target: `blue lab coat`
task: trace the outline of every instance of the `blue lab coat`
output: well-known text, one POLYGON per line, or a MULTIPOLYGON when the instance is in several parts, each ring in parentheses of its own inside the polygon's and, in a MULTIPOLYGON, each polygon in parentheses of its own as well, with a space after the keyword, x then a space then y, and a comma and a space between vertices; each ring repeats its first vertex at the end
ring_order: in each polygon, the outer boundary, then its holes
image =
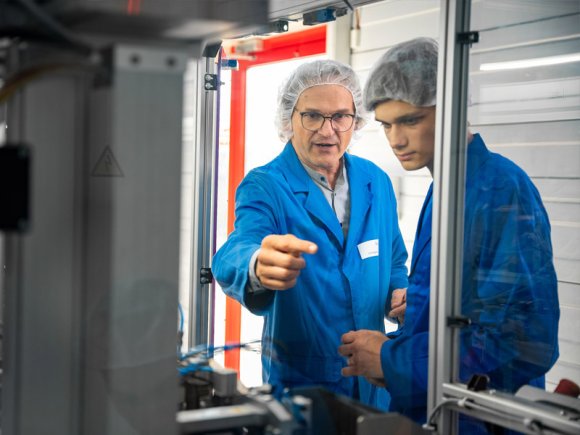
MULTIPOLYGON (((559 308, 556 276, 553 263, 549 221, 538 192, 526 174, 510 160, 488 151, 479 135, 475 135, 468 147, 465 203, 462 314, 471 318, 473 324, 461 330, 460 339, 460 381, 467 382, 472 374, 485 372, 490 378, 492 388, 513 393, 524 384, 544 387, 543 375, 552 367, 558 356, 558 332, 559 308)), ((391 410, 405 414, 418 422, 424 422, 426 417, 431 243, 432 189, 431 185, 421 212, 414 246, 410 273, 405 324, 381 349, 381 361, 387 387, 391 394, 391 410)), ((472 421, 462 421, 462 433, 481 433, 482 425, 472 421)))
POLYGON ((281 154, 267 165, 253 170, 244 178, 236 193, 235 229, 213 258, 212 271, 227 295, 233 297, 255 314, 264 316, 262 339, 263 380, 276 388, 318 385, 335 392, 360 399, 364 403, 384 409, 388 406, 388 393, 383 389, 377 389, 362 378, 345 378, 340 374, 347 361, 337 353, 341 335, 351 330, 362 329, 384 330, 385 307, 390 305, 390 294, 393 289, 408 287, 406 262, 407 255, 398 225, 396 202, 391 182, 387 175, 370 161, 348 154, 344 155, 349 185, 351 202, 350 224, 346 241, 336 215, 318 186, 312 180, 300 162, 290 141, 281 154), (249 294, 246 289, 248 282, 248 268, 252 254, 260 247, 262 239, 269 234, 291 234, 318 244, 318 253, 304 256, 307 265, 301 272, 295 287, 284 291, 268 291, 264 294, 249 294), (359 244, 378 240, 378 254, 362 259, 359 244))

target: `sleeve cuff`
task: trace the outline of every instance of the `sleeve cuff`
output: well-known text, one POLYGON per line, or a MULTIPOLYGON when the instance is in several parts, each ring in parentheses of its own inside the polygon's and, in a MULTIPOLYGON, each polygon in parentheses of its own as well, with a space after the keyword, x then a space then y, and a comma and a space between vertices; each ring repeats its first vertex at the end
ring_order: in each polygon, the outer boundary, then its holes
POLYGON ((256 274, 255 270, 258 254, 260 253, 260 249, 257 249, 252 256, 250 260, 249 267, 248 271, 249 279, 247 287, 247 292, 251 294, 256 294, 264 292, 267 290, 261 283, 259 279, 256 274))

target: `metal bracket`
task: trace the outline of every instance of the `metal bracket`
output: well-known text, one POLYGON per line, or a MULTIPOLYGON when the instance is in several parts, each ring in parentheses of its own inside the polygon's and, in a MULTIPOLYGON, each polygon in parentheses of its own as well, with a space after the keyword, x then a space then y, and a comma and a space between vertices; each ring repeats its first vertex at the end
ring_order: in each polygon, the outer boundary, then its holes
POLYGON ((213 275, 211 269, 212 268, 201 268, 200 271, 200 284, 209 284, 213 282, 213 275))
POLYGON ((475 31, 469 31, 471 32, 467 32, 459 33, 457 35, 457 42, 460 44, 469 44, 478 43, 479 41, 479 32, 475 31))
POLYGON ((447 325, 448 327, 457 328, 462 328, 470 325, 471 323, 471 319, 467 317, 463 316, 451 316, 447 318, 447 325))
POLYGON ((286 20, 280 19, 282 20, 277 20, 269 23, 268 26, 269 33, 283 33, 288 31, 289 29, 289 24, 288 20, 286 20))
POLYGON ((484 374, 473 374, 467 384, 467 389, 471 391, 483 391, 487 390, 490 383, 490 377, 484 374))
POLYGON ((208 91, 214 91, 218 89, 218 78, 217 74, 213 74, 207 73, 204 76, 204 89, 208 91))
POLYGON ((211 58, 212 59, 216 57, 220 51, 222 44, 220 40, 219 42, 209 44, 204 48, 203 53, 203 57, 211 58))
POLYGON ((303 25, 313 25, 335 21, 337 17, 344 16, 347 12, 347 8, 336 8, 328 7, 330 8, 321 9, 309 12, 303 14, 303 25))

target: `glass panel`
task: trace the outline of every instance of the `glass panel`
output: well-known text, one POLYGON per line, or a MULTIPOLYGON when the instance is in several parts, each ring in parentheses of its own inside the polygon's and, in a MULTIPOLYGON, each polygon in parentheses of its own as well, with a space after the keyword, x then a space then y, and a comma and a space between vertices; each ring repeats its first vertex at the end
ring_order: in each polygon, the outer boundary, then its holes
MULTIPOLYGON (((482 0, 472 4, 471 29, 479 32, 480 40, 470 49, 469 98, 468 120, 471 134, 467 155, 462 283, 462 314, 471 319, 471 324, 461 331, 459 381, 467 382, 474 373, 489 376, 489 387, 515 394, 524 384, 553 391, 563 377, 580 384, 580 234, 580 33, 580 1, 482 0)), ((468 433, 465 426, 461 427, 459 433, 468 433)))
MULTIPOLYGON (((279 140, 274 123, 274 116, 276 109, 278 88, 283 78, 300 64, 318 57, 311 57, 255 66, 248 69, 246 79, 247 105, 246 109, 245 172, 262 165, 273 159, 286 145, 279 140)), ((216 244, 219 248, 226 241, 227 203, 227 180, 229 156, 229 126, 231 73, 227 70, 221 77, 226 86, 222 93, 220 112, 220 140, 218 202, 218 213, 216 227, 218 231, 216 244)), ((260 354, 252 350, 242 349, 240 355, 240 379, 246 387, 258 386, 262 384, 261 363, 260 354)), ((242 307, 241 335, 240 342, 247 343, 261 339, 263 318, 252 314, 246 309, 242 307)), ((225 345, 225 295, 216 282, 215 307, 215 330, 214 345, 225 345)), ((223 365, 223 353, 217 353, 214 358, 223 365)))
MULTIPOLYGON (((245 173, 256 167, 266 164, 279 154, 286 144, 280 140, 275 125, 275 118, 278 90, 283 80, 302 63, 314 60, 323 57, 314 57, 302 58, 256 66, 247 70, 247 87, 245 167, 245 173)), ((262 385, 261 359, 259 353, 245 351, 240 354, 240 378, 247 387, 262 385)), ((254 315, 244 308, 242 312, 241 335, 241 342, 246 343, 261 339, 263 322, 263 317, 254 315)))

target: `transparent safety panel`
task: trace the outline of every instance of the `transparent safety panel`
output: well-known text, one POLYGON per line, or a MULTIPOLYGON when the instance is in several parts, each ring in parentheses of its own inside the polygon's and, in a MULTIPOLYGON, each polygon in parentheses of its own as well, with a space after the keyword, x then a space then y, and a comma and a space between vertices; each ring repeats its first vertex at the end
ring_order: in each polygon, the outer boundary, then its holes
MULTIPOLYGON (((478 33, 480 41, 471 45, 468 90, 468 139, 465 181, 461 313, 471 323, 460 332, 459 382, 466 383, 476 374, 488 376, 488 388, 515 394, 525 385, 553 391, 563 377, 580 383, 580 197, 580 1, 562 1, 482 0, 471 3, 471 30, 478 33)), ((471 425, 481 428, 483 424, 460 417, 459 433, 479 433, 471 425)))

